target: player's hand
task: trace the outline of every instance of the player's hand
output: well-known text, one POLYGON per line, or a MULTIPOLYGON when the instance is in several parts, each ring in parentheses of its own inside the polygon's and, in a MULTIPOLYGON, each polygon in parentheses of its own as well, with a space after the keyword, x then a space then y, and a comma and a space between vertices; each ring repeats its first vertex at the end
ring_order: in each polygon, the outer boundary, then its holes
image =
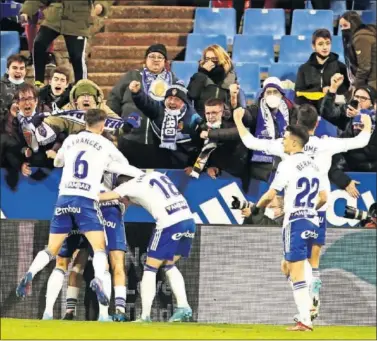
POLYGON ((238 108, 233 111, 233 117, 235 121, 242 121, 243 118, 245 113, 245 109, 241 107, 238 108))
POLYGON ((55 159, 57 154, 54 150, 50 150, 46 151, 46 154, 47 158, 51 159, 55 159))
POLYGON ((23 12, 20 16, 20 19, 21 23, 27 23, 28 19, 28 15, 24 13, 23 12))
POLYGON ((232 196, 233 200, 231 203, 231 208, 234 209, 240 209, 241 203, 238 197, 236 196, 232 196))
POLYGON ((141 83, 137 81, 133 81, 129 84, 129 88, 131 92, 136 94, 137 93, 140 91, 141 87, 141 83))
POLYGON ((29 163, 23 163, 21 167, 21 171, 23 175, 27 177, 31 175, 32 172, 30 166, 29 168, 29 163))
POLYGON ((248 218, 246 217, 250 217, 251 213, 251 207, 247 207, 243 209, 242 209, 241 213, 243 217, 248 218))
POLYGON ((186 167, 184 170, 185 174, 189 176, 190 176, 191 172, 193 171, 193 167, 186 167))
POLYGON ((363 130, 369 132, 371 132, 372 126, 372 121, 370 116, 366 114, 362 114, 361 113, 360 118, 361 121, 364 126, 363 130))
POLYGON ((360 194, 356 186, 357 185, 361 183, 359 182, 354 180, 353 179, 345 189, 346 190, 348 194, 354 198, 359 198, 360 196, 360 194))
POLYGON ((359 110, 352 107, 353 106, 348 105, 347 109, 346 110, 346 116, 349 117, 353 118, 354 117, 358 115, 359 114, 359 110))
POLYGON ((200 138, 204 139, 208 139, 208 131, 202 131, 200 134, 200 138))
POLYGON ((210 167, 207 169, 207 173, 212 179, 216 179, 218 174, 219 174, 219 169, 215 167, 210 167))
POLYGON ((339 73, 335 73, 331 78, 331 82, 330 89, 329 87, 330 92, 336 93, 338 89, 341 85, 343 83, 344 77, 343 75, 339 73))

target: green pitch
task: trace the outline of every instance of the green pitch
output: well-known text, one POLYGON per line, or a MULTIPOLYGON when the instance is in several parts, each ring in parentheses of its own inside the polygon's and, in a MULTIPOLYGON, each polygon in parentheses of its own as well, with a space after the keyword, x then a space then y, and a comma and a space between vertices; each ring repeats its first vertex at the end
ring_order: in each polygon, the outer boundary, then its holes
POLYGON ((345 340, 360 339, 376 339, 376 327, 326 326, 315 328, 314 332, 289 332, 285 330, 286 326, 258 325, 209 324, 186 323, 182 324, 153 323, 149 324, 84 322, 27 320, 14 319, 1 319, 1 339, 116 339, 229 339, 301 339, 341 339, 345 340))

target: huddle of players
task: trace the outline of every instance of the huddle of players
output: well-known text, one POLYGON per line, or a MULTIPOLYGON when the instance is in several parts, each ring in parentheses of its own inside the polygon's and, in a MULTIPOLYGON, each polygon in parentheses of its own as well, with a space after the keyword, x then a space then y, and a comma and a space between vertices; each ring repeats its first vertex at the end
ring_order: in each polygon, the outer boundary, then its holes
MULTIPOLYGON (((150 241, 141 287, 142 313, 137 322, 150 322, 150 311, 156 291, 156 274, 160 266, 164 268, 177 303, 177 308, 170 321, 189 321, 193 314, 187 300, 183 277, 175 265, 181 256, 188 257, 195 231, 195 225, 187 202, 167 176, 157 172, 145 173, 132 167, 110 142, 101 137, 105 115, 99 110, 89 110, 86 116, 87 131, 68 137, 56 156, 54 163, 58 168, 64 166, 59 195, 50 229, 49 247, 39 253, 17 288, 17 296, 25 296, 35 274, 45 267, 53 256, 57 255, 67 235, 75 224, 92 246, 95 276, 90 287, 96 292, 99 303, 107 309, 111 292, 111 280, 107 280, 107 257, 105 251, 105 237, 101 212, 98 207, 98 196, 101 179, 104 171, 124 175, 122 184, 111 191, 100 194, 99 199, 106 202, 124 197, 131 202, 140 205, 150 212, 156 221, 156 227, 150 241)), ((298 311, 295 320, 296 324, 288 330, 299 331, 313 330, 312 320, 318 316, 320 287, 319 262, 320 251, 325 242, 326 222, 324 218, 330 185, 327 174, 331 164, 332 155, 352 149, 361 148, 368 144, 371 133, 371 118, 362 114, 363 131, 356 137, 349 139, 328 138, 323 140, 313 136, 319 117, 314 107, 303 105, 299 111, 297 125, 288 125, 283 139, 263 140, 253 137, 242 123, 244 109, 239 108, 234 111, 234 120, 243 143, 250 149, 263 151, 267 154, 278 156, 282 159, 270 188, 252 209, 252 215, 269 204, 279 192, 284 190, 283 254, 282 271, 290 281, 298 311), (308 259, 311 266, 312 282, 307 281, 305 273, 305 263, 308 259)), ((124 314, 121 309, 125 306, 117 304, 116 320, 123 320, 124 314)), ((105 321, 109 317, 100 308, 100 320, 105 321)), ((52 318, 52 309, 45 315, 52 318)), ((114 202, 119 212, 119 203, 114 202)), ((121 225, 121 212, 118 217, 121 225)), ((73 272, 82 271, 80 267, 73 272)), ((109 238, 108 251, 111 244, 109 238)))

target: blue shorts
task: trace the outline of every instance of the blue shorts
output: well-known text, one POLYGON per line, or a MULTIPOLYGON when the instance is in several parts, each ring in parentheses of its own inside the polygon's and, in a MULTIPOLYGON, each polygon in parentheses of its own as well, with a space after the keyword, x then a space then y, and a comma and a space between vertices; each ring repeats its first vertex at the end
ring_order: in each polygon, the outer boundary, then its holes
POLYGON ((319 213, 318 211, 319 223, 319 228, 317 228, 318 237, 314 240, 313 239, 313 244, 322 246, 325 245, 326 235, 327 222, 326 217, 326 211, 320 211, 319 213))
POLYGON ((50 226, 50 233, 55 234, 60 234, 69 233, 74 226, 77 226, 78 230, 83 233, 91 231, 104 231, 102 215, 97 201, 88 198, 77 196, 59 196, 55 208, 53 217, 50 226))
POLYGON ((103 216, 106 234, 107 240, 107 251, 120 250, 126 252, 127 250, 126 238, 122 212, 119 206, 102 206, 101 211, 103 216))
POLYGON ((193 219, 188 219, 166 228, 162 229, 155 229, 151 237, 147 251, 147 256, 153 258, 161 260, 173 260, 175 255, 179 255, 187 258, 190 252, 192 243, 196 229, 195 223, 193 219))
POLYGON ((77 249, 82 249, 89 248, 91 256, 93 254, 92 249, 87 239, 84 235, 77 233, 68 236, 65 240, 59 252, 58 256, 64 258, 71 258, 74 253, 77 249))
POLYGON ((283 248, 284 260, 292 262, 304 260, 311 257, 311 251, 313 242, 317 239, 318 235, 318 227, 310 221, 306 219, 299 219, 290 223, 284 227, 282 232, 283 242, 283 248))

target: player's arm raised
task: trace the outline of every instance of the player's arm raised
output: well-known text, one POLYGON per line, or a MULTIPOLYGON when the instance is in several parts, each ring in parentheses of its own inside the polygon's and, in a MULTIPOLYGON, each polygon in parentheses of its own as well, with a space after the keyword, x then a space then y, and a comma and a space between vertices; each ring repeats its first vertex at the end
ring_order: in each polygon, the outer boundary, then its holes
POLYGON ((49 154, 47 151, 47 156, 54 159, 54 167, 60 168, 64 166, 65 162, 65 159, 64 154, 66 150, 66 146, 68 138, 63 142, 63 143, 61 147, 56 154, 51 152, 49 154))
POLYGON ((245 109, 240 107, 234 110, 233 115, 234 121, 240 136, 243 143, 247 148, 252 150, 261 151, 271 155, 282 156, 284 153, 282 144, 280 140, 275 140, 259 139, 253 136, 248 130, 245 126, 243 122, 243 118, 245 113, 245 109))

